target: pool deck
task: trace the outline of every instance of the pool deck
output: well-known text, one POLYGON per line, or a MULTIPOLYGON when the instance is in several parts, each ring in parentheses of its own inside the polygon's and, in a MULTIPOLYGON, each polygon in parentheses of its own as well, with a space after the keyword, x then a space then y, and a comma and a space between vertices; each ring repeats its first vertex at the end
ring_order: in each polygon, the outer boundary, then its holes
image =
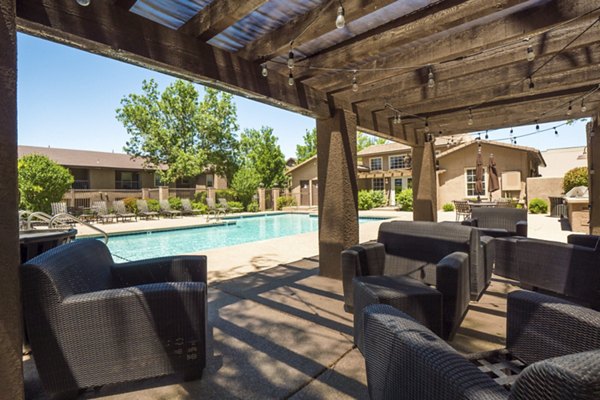
MULTIPOLYGON (((208 365, 201 380, 184 382, 168 377, 102 387, 98 392, 88 391, 81 397, 117 400, 190 399, 368 399, 363 355, 352 344, 352 315, 343 311, 343 295, 340 281, 318 276, 318 233, 303 234, 207 251, 211 276, 209 288, 209 348, 208 365)), ((478 302, 473 302, 455 338, 451 343, 458 351, 468 353, 504 347, 506 294, 516 288, 508 281, 495 277, 484 295, 478 302)), ((558 219, 537 215, 529 215, 530 236, 565 241, 569 231, 562 231, 558 219)), ((26 399, 46 400, 32 360, 25 357, 26 399)), ((149 222, 147 227, 197 225, 193 217, 149 222)), ((375 239, 380 221, 360 224, 360 241, 375 239)), ((411 213, 393 213, 396 219, 411 219, 411 213)), ((454 220, 454 213, 440 213, 440 220, 454 220)), ((113 224, 115 230, 125 223, 113 224)), ((383 215, 375 211, 368 214, 383 215)))

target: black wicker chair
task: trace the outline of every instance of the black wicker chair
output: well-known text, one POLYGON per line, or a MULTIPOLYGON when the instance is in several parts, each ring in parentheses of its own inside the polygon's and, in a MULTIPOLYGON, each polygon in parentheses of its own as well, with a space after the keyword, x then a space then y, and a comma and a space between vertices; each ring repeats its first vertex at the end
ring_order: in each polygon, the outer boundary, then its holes
POLYGON ((407 315, 387 305, 371 305, 364 310, 365 357, 368 387, 371 399, 448 400, 452 399, 477 400, 511 399, 528 400, 591 400, 600 397, 600 313, 556 298, 532 292, 518 291, 508 295, 507 348, 514 357, 529 365, 518 375, 510 391, 483 372, 473 363, 462 356, 437 336, 407 315))
POLYGON ((181 374, 184 379, 196 379, 200 377, 206 364, 207 312, 207 279, 206 258, 202 256, 178 256, 115 264, 106 246, 98 240, 89 239, 74 242, 56 248, 37 256, 21 266, 22 292, 25 319, 35 362, 41 379, 46 390, 61 397, 74 396, 80 389, 170 374, 181 374))
POLYGON ((463 224, 475 227, 482 231, 482 235, 494 237, 519 236, 527 237, 527 210, 523 209, 507 208, 477 207, 479 208, 472 208, 471 214, 471 218, 464 220, 463 224))

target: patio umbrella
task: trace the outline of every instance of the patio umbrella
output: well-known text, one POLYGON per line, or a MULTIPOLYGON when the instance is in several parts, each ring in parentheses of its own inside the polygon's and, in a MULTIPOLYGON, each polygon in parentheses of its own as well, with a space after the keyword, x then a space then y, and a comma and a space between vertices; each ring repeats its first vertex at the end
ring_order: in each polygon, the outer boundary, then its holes
POLYGON ((484 175, 484 170, 482 156, 481 152, 481 148, 479 146, 476 163, 475 180, 475 193, 478 197, 478 201, 480 200, 479 196, 485 194, 483 187, 484 175))
POLYGON ((492 197, 491 193, 495 192, 495 191, 499 190, 499 181, 497 169, 495 161, 493 154, 490 154, 488 168, 488 173, 489 177, 488 182, 488 190, 490 194, 490 201, 492 197))

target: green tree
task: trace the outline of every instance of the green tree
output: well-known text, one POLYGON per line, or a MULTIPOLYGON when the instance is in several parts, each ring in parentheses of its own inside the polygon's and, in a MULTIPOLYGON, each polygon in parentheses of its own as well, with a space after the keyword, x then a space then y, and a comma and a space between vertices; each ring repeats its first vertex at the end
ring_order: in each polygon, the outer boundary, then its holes
POLYGON ((68 169, 59 165, 45 156, 36 154, 31 154, 22 157, 18 161, 18 179, 20 198, 20 202, 19 207, 25 210, 51 212, 51 202, 60 202, 64 195, 74 182, 74 179, 68 169))
POLYGON ((280 147, 277 143, 278 139, 273 134, 273 129, 269 127, 263 127, 259 130, 253 129, 247 129, 241 134, 239 148, 240 148, 241 160, 243 166, 254 169, 260 178, 265 187, 277 187, 285 184, 285 157, 280 147))
POLYGON ((563 178, 563 187, 564 193, 566 193, 573 188, 579 186, 588 186, 588 171, 587 167, 576 167, 566 172, 563 178))
POLYGON ((237 167, 236 158, 237 141, 235 135, 238 129, 235 103, 232 102, 232 96, 210 88, 206 88, 204 99, 200 102, 198 92, 192 83, 178 80, 171 84, 161 94, 156 81, 144 81, 142 85, 142 94, 130 94, 121 99, 121 107, 116 110, 116 117, 125 127, 130 137, 124 149, 130 156, 143 158, 145 167, 154 168, 159 165, 169 165, 167 170, 157 170, 161 180, 166 183, 173 182, 180 178, 195 176, 200 174, 209 168, 217 174, 231 178, 237 167))
POLYGON ((316 127, 311 130, 307 130, 305 135, 303 136, 304 144, 302 145, 296 145, 296 154, 297 162, 300 163, 308 159, 317 154, 317 136, 316 127))
POLYGON ((239 199, 246 208, 252 201, 254 196, 257 192, 257 189, 261 182, 261 177, 252 167, 246 166, 242 166, 235 174, 231 183, 231 187, 236 193, 239 199))
POLYGON ((386 139, 381 138, 358 131, 357 136, 357 151, 359 152, 364 149, 371 146, 375 145, 384 144, 388 142, 386 139))

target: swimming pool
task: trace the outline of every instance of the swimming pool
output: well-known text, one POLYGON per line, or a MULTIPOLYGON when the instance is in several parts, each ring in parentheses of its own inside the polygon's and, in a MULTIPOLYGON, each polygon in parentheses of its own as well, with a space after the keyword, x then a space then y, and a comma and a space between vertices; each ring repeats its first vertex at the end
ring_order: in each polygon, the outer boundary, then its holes
MULTIPOLYGON (((187 254, 204 250, 281 237, 315 231, 318 229, 318 218, 307 214, 273 214, 253 217, 230 219, 224 219, 225 225, 202 227, 111 236, 107 246, 115 257, 115 261, 134 260, 180 254, 187 254)), ((372 222, 383 218, 359 218, 359 223, 372 222)))

